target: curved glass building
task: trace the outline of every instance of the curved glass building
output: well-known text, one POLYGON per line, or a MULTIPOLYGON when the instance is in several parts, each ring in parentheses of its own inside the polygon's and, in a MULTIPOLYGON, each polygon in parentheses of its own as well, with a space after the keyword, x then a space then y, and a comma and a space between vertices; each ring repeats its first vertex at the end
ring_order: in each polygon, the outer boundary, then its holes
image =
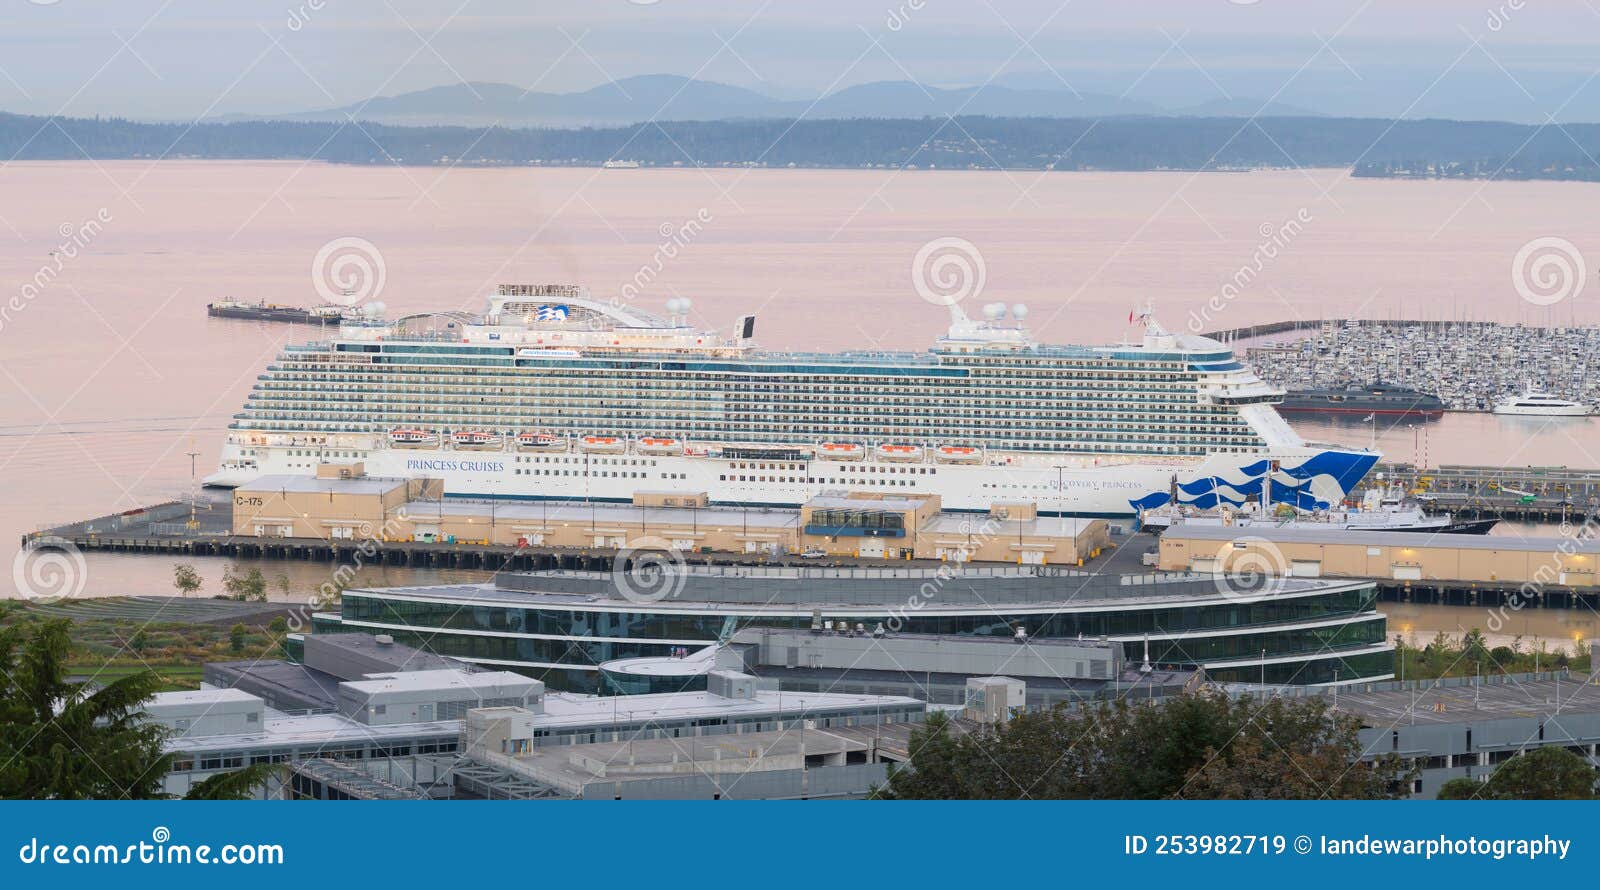
POLYGON ((1220 576, 1096 576, 1058 567, 960 568, 935 569, 677 568, 645 597, 631 579, 611 572, 552 571, 498 576, 493 583, 347 590, 339 614, 318 614, 317 629, 382 633, 427 651, 530 674, 557 689, 600 691, 600 664, 619 659, 666 656, 702 649, 748 627, 810 628, 840 621, 869 632, 1014 636, 1020 631, 1033 638, 1101 638, 1120 644, 1128 662, 1203 669, 1213 681, 1322 684, 1386 679, 1392 674, 1393 654, 1372 582, 1272 577, 1250 585, 1220 576))

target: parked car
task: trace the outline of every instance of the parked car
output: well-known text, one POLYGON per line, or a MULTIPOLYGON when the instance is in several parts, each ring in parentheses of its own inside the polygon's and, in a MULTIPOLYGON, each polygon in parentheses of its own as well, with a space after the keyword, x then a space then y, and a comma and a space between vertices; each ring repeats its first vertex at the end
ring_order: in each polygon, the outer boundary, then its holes
POLYGON ((826 551, 816 548, 808 548, 800 555, 804 559, 821 559, 827 556, 826 551))

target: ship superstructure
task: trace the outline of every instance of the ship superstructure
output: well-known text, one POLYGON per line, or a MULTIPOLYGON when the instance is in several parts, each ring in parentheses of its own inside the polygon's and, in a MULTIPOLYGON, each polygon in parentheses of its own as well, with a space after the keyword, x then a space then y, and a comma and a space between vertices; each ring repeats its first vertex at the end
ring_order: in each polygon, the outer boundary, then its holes
POLYGON ((939 494, 947 510, 986 510, 996 502, 1034 501, 1043 513, 1121 516, 1177 499, 1202 506, 1256 499, 1270 479, 1270 499, 1313 509, 1340 501, 1379 457, 1371 452, 1307 446, 1274 411, 1284 392, 1263 383, 1224 346, 1207 338, 1166 332, 1148 314, 1138 341, 1100 347, 1039 345, 1026 332, 1026 307, 990 304, 978 320, 953 307, 950 330, 928 352, 773 352, 755 346, 753 315, 740 318, 729 336, 690 325, 688 300, 670 300, 666 316, 592 297, 581 288, 559 285, 502 285, 479 318, 451 312, 386 320, 373 314, 347 319, 334 340, 288 347, 261 377, 231 426, 221 468, 207 483, 233 486, 263 473, 314 473, 319 463, 360 460, 372 475, 443 476, 450 494, 628 501, 637 490, 702 490, 718 503, 796 506, 822 491, 842 488, 939 494))

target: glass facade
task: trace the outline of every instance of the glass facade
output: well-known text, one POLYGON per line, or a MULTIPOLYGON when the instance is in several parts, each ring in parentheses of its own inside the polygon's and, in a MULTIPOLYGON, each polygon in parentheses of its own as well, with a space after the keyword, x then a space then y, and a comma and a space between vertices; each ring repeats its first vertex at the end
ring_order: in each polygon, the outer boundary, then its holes
MULTIPOLYGON (((1012 636, 1019 625, 1035 636, 1067 638, 1172 633, 1302 623, 1375 612, 1377 596, 1374 586, 1301 597, 1192 606, 1168 605, 1129 609, 1043 614, 979 612, 956 616, 904 615, 900 606, 875 614, 858 610, 822 617, 844 618, 869 625, 895 620, 903 632, 1012 636)), ((749 626, 810 627, 810 617, 788 617, 751 614, 696 614, 674 610, 640 611, 632 604, 605 611, 505 605, 474 605, 450 600, 428 601, 388 597, 370 592, 347 592, 343 598, 342 619, 431 628, 502 632, 578 638, 597 637, 715 642, 731 622, 734 629, 749 626)))
MULTIPOLYGON (((1363 587, 1294 598, 1188 606, 1160 604, 1149 608, 1042 614, 991 612, 946 616, 854 610, 832 614, 823 606, 822 619, 845 619, 871 628, 880 622, 907 633, 950 634, 1013 637, 1019 627, 1038 638, 1123 637, 1124 659, 1137 664, 1145 658, 1147 633, 1149 660, 1160 665, 1187 666, 1264 657, 1269 660, 1303 655, 1304 660, 1268 666, 1268 682, 1307 683, 1331 681, 1336 667, 1345 679, 1388 675, 1393 670, 1389 654, 1353 655, 1345 666, 1314 660, 1330 653, 1357 652, 1385 642, 1385 620, 1376 611, 1376 588, 1363 587), (1177 634, 1193 634, 1175 639, 1160 638, 1177 634)), ((580 610, 555 606, 491 605, 401 598, 365 591, 344 594, 339 629, 391 634, 400 642, 443 655, 485 660, 534 675, 556 688, 596 691, 604 684, 595 667, 607 661, 640 657, 668 657, 680 646, 709 645, 743 627, 811 627, 812 617, 638 611, 637 605, 601 610, 580 610)), ((1209 670, 1215 679, 1260 680, 1259 667, 1209 670)))

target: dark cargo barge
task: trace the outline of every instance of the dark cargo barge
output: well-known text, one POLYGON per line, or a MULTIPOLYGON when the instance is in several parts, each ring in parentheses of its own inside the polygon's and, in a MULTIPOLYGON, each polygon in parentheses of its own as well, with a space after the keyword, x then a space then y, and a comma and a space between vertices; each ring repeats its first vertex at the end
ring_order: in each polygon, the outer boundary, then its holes
POLYGON ((308 308, 261 302, 252 303, 233 300, 221 300, 207 304, 207 312, 210 317, 322 325, 337 325, 350 311, 347 307, 336 305, 326 305, 308 308))

